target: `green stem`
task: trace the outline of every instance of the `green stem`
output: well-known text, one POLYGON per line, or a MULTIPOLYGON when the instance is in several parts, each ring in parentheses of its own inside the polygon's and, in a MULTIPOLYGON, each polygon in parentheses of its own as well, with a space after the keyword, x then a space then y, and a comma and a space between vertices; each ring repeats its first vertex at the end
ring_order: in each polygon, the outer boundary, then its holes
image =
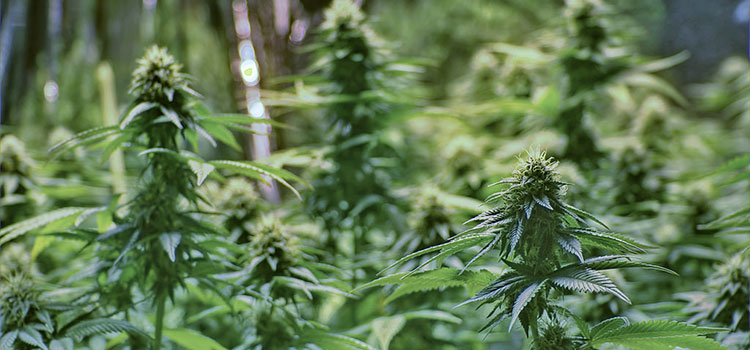
POLYGON ((164 294, 160 294, 157 298, 157 309, 155 329, 154 350, 160 350, 161 348, 162 337, 163 323, 165 311, 166 298, 164 294))

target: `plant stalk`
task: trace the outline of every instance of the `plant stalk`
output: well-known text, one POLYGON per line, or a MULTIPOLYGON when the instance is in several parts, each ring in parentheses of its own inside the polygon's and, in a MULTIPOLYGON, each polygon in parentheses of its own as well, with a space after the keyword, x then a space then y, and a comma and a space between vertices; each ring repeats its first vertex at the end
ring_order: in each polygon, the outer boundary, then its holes
POLYGON ((160 294, 157 298, 157 310, 155 328, 154 350, 160 350, 161 348, 162 336, 164 315, 165 313, 166 295, 160 294))

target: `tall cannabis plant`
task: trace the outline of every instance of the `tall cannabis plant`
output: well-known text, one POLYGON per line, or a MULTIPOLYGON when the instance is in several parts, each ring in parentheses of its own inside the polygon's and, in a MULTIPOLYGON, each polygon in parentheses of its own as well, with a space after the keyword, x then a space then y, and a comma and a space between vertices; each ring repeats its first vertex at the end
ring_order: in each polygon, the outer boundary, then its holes
POLYGON ((385 155, 380 133, 386 124, 389 114, 393 112, 396 91, 390 89, 399 78, 384 55, 377 39, 365 23, 365 18, 359 7, 349 0, 335 0, 326 12, 315 46, 315 53, 318 59, 313 68, 323 79, 318 92, 327 98, 324 104, 328 134, 327 143, 331 145, 326 151, 325 158, 331 167, 318 175, 314 182, 315 191, 308 199, 309 210, 317 217, 322 218, 328 235, 328 246, 336 248, 340 232, 353 231, 355 254, 362 251, 365 232, 388 221, 382 219, 395 202, 388 190, 390 176, 378 158, 385 155))
MULTIPOLYGON (((630 325, 627 319, 620 317, 606 320, 592 328, 571 312, 555 303, 559 296, 568 292, 593 293, 609 293, 627 303, 631 300, 601 271, 624 268, 640 267, 672 273, 669 269, 633 260, 631 255, 643 253, 646 246, 612 232, 600 230, 589 225, 588 219, 606 227, 589 213, 565 203, 563 197, 565 185, 555 170, 557 163, 543 153, 536 151, 523 160, 512 176, 497 183, 511 186, 488 197, 489 203, 500 202, 500 205, 471 219, 479 223, 475 227, 455 236, 448 242, 410 254, 397 261, 392 266, 431 252, 438 252, 410 273, 398 276, 414 288, 433 282, 418 278, 415 274, 429 262, 444 259, 463 250, 478 245, 482 247, 450 283, 471 284, 471 278, 460 278, 461 273, 485 254, 495 252, 507 268, 506 272, 497 277, 461 305, 474 303, 491 305, 490 320, 483 329, 490 329, 508 318, 510 329, 517 321, 530 336, 533 349, 569 349, 592 348, 604 343, 615 343, 638 349, 669 348, 668 345, 697 344, 695 349, 712 348, 700 344, 715 344, 711 340, 693 335, 710 333, 715 330, 666 321, 647 322, 630 325), (581 336, 571 337, 560 323, 568 317, 575 319, 581 336), (593 248, 614 254, 586 258, 593 248), (669 333, 674 337, 666 340, 658 338, 659 331, 669 333)), ((383 277, 383 283, 395 283, 393 278, 383 277)))
POLYGON ((588 110, 587 105, 590 93, 599 85, 605 82, 624 68, 620 65, 610 63, 601 53, 607 37, 605 29, 600 22, 596 13, 597 9, 591 1, 569 1, 566 11, 566 18, 568 22, 568 32, 571 38, 570 49, 562 54, 560 61, 565 77, 569 104, 563 108, 557 121, 557 127, 569 137, 563 156, 585 166, 595 166, 597 161, 603 154, 592 131, 586 126, 584 117, 588 110))
POLYGON ((219 140, 231 146, 238 145, 230 129, 248 131, 248 124, 264 121, 242 115, 212 114, 199 103, 200 96, 190 88, 188 78, 181 70, 181 66, 165 49, 154 46, 139 61, 133 76, 131 92, 134 99, 119 125, 102 127, 82 132, 54 147, 52 152, 56 154, 79 146, 95 144, 103 149, 103 160, 118 148, 140 151, 139 156, 146 160, 137 193, 124 209, 126 213, 123 217, 116 216, 116 199, 109 207, 93 208, 63 208, 0 230, 0 244, 45 226, 60 225, 61 220, 71 220, 78 226, 84 223, 86 217, 96 213, 98 229, 72 228, 63 232, 62 236, 86 239, 97 247, 99 293, 103 304, 120 311, 132 309, 137 302, 133 293, 136 287, 151 301, 156 313, 153 349, 161 349, 165 310, 168 298, 173 300, 176 288, 184 287, 186 278, 193 278, 206 287, 215 289, 217 281, 213 275, 227 269, 217 258, 224 230, 196 215, 197 202, 201 200, 196 188, 217 169, 224 169, 265 181, 263 175, 273 178, 296 192, 284 179, 299 179, 293 174, 258 163, 222 160, 206 161, 196 154, 182 149, 189 145, 197 152, 199 135, 213 145, 219 140))

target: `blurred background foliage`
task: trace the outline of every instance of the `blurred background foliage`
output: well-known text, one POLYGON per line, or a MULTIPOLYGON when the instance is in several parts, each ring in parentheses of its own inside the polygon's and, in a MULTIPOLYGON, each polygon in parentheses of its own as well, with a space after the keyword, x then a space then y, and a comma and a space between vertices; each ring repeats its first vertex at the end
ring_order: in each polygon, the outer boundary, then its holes
MULTIPOLYGON (((207 159, 245 159, 287 169, 314 185, 312 190, 296 185, 304 200, 299 202, 290 190, 239 177, 210 176, 197 190, 203 199, 197 210, 225 232, 226 265, 238 270, 223 279, 229 287, 208 291, 188 283, 178 290, 164 320, 174 339, 198 333, 227 348, 519 349, 525 340, 521 331, 479 333, 486 311, 452 307, 483 287, 435 276, 436 284, 419 288, 352 291, 401 256, 443 242, 468 227, 461 224, 487 207, 481 203, 493 192, 486 186, 509 175, 523 151, 537 145, 559 160, 568 203, 586 208, 618 232, 661 248, 650 250, 645 260, 678 271, 679 279, 648 271, 626 271, 609 274, 635 302, 630 306, 608 295, 566 297, 563 304, 591 323, 622 314, 636 321, 665 318, 730 328, 716 337, 731 349, 748 349, 748 252, 750 223, 750 64, 746 55, 750 2, 737 0, 592 0, 588 1, 508 0, 360 0, 356 11, 328 0, 159 0, 125 1, 9 0, 0 2, 0 224, 2 228, 63 207, 109 206, 117 194, 124 203, 141 185, 138 157, 117 152, 102 158, 102 148, 81 148, 52 158, 47 149, 83 130, 117 123, 125 115, 132 72, 146 49, 154 43, 169 49, 212 110, 272 118, 271 133, 236 134, 238 142, 211 148, 201 139, 200 155, 207 159)), ((28 292, 37 307, 55 286, 84 287, 98 253, 77 240, 43 236, 70 223, 41 227, 27 235, 9 238, 14 231, 0 231, 0 291, 28 292)), ((137 340, 125 343, 120 329, 100 334, 77 334, 86 348, 137 348, 137 340)), ((475 281, 502 272, 495 257, 485 257, 474 263, 475 281)), ((150 333, 153 310, 145 304, 134 309, 129 322, 150 333)), ((472 254, 457 254, 441 264, 460 269, 472 254)), ((85 303, 88 299, 73 292, 48 298, 85 303)), ((104 225, 95 218, 81 224, 104 225)))

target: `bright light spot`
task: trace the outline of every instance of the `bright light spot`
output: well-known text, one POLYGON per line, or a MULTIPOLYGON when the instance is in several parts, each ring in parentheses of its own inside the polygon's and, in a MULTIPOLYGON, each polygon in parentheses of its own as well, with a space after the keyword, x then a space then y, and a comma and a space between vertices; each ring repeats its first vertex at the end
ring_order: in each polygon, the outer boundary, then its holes
POLYGON ((58 85, 53 81, 47 81, 44 86, 43 88, 45 99, 49 102, 54 102, 57 100, 58 96, 58 85))
POLYGON ((259 80, 259 71, 257 62, 253 60, 246 60, 241 62, 240 68, 243 80, 247 84, 252 86, 257 84, 259 80))
POLYGON ((263 104, 259 101, 254 101, 251 105, 249 109, 249 112, 252 117, 256 118, 260 118, 264 117, 265 112, 265 108, 263 104))

